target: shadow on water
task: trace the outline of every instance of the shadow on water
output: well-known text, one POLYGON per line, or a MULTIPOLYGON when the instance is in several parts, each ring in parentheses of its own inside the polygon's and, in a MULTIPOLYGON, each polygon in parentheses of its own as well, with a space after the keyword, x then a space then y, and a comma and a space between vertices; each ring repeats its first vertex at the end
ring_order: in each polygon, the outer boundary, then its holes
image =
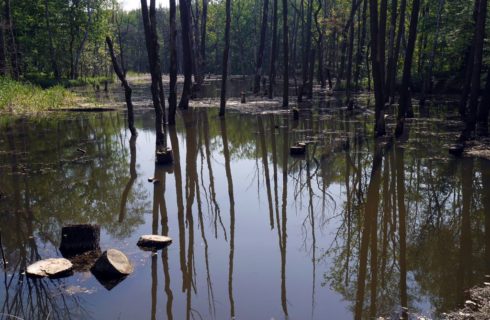
POLYGON ((300 121, 281 111, 252 114, 229 113, 225 119, 218 119, 216 109, 192 109, 181 114, 178 125, 168 132, 175 159, 172 168, 154 165, 154 132, 151 112, 137 113, 136 125, 140 134, 136 140, 126 135, 124 113, 74 114, 58 119, 8 119, 1 121, 0 152, 0 221, 3 245, 9 265, 2 273, 4 289, 0 291, 0 318, 114 318, 117 314, 126 319, 148 316, 152 319, 290 318, 320 319, 328 315, 336 319, 366 319, 380 316, 407 319, 421 315, 435 318, 465 301, 465 289, 483 281, 490 268, 490 164, 485 160, 456 159, 446 156, 443 146, 452 135, 443 121, 433 118, 412 120, 404 140, 390 143, 372 140, 372 118, 368 112, 349 113, 337 107, 338 101, 328 98, 310 108, 300 108, 300 121), (71 223, 96 223, 102 226, 101 248, 118 248, 125 252, 135 266, 135 272, 111 291, 106 291, 88 272, 77 272, 70 278, 55 280, 25 278, 22 271, 36 260, 60 255, 58 250, 61 226, 71 223), (173 236, 173 245, 154 253, 139 250, 135 245, 139 235, 151 233, 173 236), (288 147, 304 140, 308 145, 305 157, 290 157, 288 147), (158 182, 150 185, 146 177, 154 177, 158 182))

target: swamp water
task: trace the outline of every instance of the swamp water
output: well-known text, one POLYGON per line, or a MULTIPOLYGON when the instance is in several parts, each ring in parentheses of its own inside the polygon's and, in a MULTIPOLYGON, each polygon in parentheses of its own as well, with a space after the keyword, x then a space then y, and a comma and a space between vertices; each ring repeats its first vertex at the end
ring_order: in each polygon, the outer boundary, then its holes
POLYGON ((124 112, 74 113, 48 118, 0 118, 0 222, 3 246, 8 264, 0 277, 0 319, 290 319, 365 319, 381 316, 388 318, 441 317, 441 313, 458 307, 465 299, 465 289, 483 282, 490 269, 490 164, 484 160, 466 158, 456 159, 448 155, 446 144, 454 139, 454 124, 443 119, 414 120, 409 123, 409 139, 402 144, 396 142, 387 151, 376 147, 372 135, 372 117, 366 113, 350 116, 329 103, 321 103, 310 109, 301 110, 300 121, 293 121, 291 114, 279 112, 246 114, 230 111, 224 120, 219 119, 215 108, 198 108, 183 112, 175 129, 169 131, 168 141, 173 147, 175 163, 172 167, 155 167, 154 159, 153 111, 140 109, 136 115, 137 139, 129 139, 124 112), (88 270, 77 270, 73 276, 61 279, 31 279, 22 274, 26 266, 40 259, 61 256, 59 250, 61 227, 73 223, 93 223, 102 226, 100 249, 115 248, 125 252, 135 267, 134 273, 108 291, 88 270), (170 235, 174 241, 168 248, 155 254, 140 250, 136 245, 139 236, 151 233, 170 235), (310 141, 306 157, 290 157, 289 146, 299 141, 310 141), (148 183, 148 177, 156 177, 160 183, 148 183))

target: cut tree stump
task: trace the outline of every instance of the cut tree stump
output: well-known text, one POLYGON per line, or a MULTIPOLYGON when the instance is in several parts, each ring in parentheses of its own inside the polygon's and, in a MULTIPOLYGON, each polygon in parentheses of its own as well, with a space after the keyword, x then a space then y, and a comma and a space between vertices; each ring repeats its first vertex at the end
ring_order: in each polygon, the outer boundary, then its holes
POLYGON ((171 238, 167 236, 157 235, 144 235, 139 238, 137 245, 143 249, 161 249, 171 244, 172 243, 172 239, 171 238))
POLYGON ((26 272, 27 275, 33 277, 45 277, 56 278, 68 276, 72 274, 73 264, 68 260, 64 258, 52 258, 38 261, 28 266, 26 272))
POLYGON ((98 275, 98 277, 107 279, 124 277, 132 273, 134 269, 126 255, 120 251, 115 249, 109 249, 102 254, 97 260, 91 269, 93 273, 98 275))

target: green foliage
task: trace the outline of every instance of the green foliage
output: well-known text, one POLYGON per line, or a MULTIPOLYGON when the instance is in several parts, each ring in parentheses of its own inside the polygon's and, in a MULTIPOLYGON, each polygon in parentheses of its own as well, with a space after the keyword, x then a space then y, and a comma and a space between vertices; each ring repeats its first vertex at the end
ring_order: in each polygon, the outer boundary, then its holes
POLYGON ((5 112, 24 113, 44 111, 50 109, 54 109, 66 107, 73 104, 75 102, 76 98, 75 94, 60 86, 55 86, 48 89, 42 89, 41 87, 27 83, 18 82, 4 77, 0 77, 0 112, 5 112))

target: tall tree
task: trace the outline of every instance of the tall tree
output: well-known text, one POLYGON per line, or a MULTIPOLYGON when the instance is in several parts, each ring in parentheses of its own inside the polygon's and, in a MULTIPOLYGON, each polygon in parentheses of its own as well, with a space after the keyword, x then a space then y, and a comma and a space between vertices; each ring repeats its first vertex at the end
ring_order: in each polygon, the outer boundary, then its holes
POLYGON ((223 55, 222 76, 221 91, 221 95, 219 116, 223 118, 225 114, 226 100, 226 92, 228 72, 228 66, 230 43, 231 7, 231 0, 226 0, 226 13, 225 36, 225 43, 223 55))
POLYGON ((169 108, 169 125, 175 125, 175 118, 177 103, 177 95, 176 91, 177 77, 177 49, 176 47, 177 43, 176 12, 176 4, 175 0, 170 0, 169 4, 170 4, 169 12, 170 18, 169 26, 170 36, 169 48, 170 52, 170 69, 169 108))
POLYGON ((274 96, 274 90, 276 71, 276 64, 277 46, 278 48, 277 41, 277 37, 278 29, 277 31, 278 17, 277 18, 278 10, 278 0, 273 0, 273 15, 272 38, 272 43, 270 61, 269 80, 269 84, 268 95, 271 100, 274 96))
POLYGON ((405 116, 406 116, 411 97, 410 96, 409 88, 411 79, 411 72, 413 56, 417 34, 417 28, 420 5, 420 0, 414 0, 413 2, 412 11, 409 30, 409 36, 405 56, 405 60, 403 69, 402 82, 400 89, 400 97, 398 113, 397 118, 396 136, 400 136, 403 132, 404 128, 405 116))
POLYGON ((484 94, 482 99, 480 105, 478 112, 478 135, 483 136, 488 136, 488 121, 490 105, 490 68, 487 72, 487 76, 484 94))
POLYGON ((0 14, 0 75, 6 75, 7 73, 7 65, 5 55, 5 47, 4 32, 3 15, 0 14))
POLYGON ((378 17, 378 0, 370 0, 370 14, 371 36, 371 53, 372 71, 375 95, 375 136, 380 136, 384 135, 386 131, 385 127, 384 112, 384 86, 385 40, 386 22, 387 0, 381 0, 379 20, 378 17))
MULTIPOLYGON (((395 42, 396 28, 398 4, 398 0, 391 0, 391 12, 389 36, 388 59, 387 63, 386 78, 386 83, 385 87, 389 91, 391 78, 396 71, 394 70, 395 66, 395 42)), ((385 97, 385 99, 387 102, 390 98, 390 93, 388 92, 385 97)))
POLYGON ((191 93, 192 85, 192 54, 191 35, 190 26, 191 22, 190 11, 190 0, 180 0, 179 3, 180 16, 182 33, 181 35, 182 41, 183 58, 184 76, 184 84, 181 99, 179 103, 179 108, 187 109, 189 105, 189 101, 191 93))
POLYGON ((151 76, 151 89, 153 104, 155 111, 156 147, 158 151, 166 147, 166 141, 164 129, 165 121, 165 108, 164 95, 161 75, 159 53, 158 37, 156 31, 155 0, 150 0, 150 9, 148 10, 147 0, 141 0, 141 8, 144 27, 148 58, 151 76))
POLYGON ((202 9, 201 30, 201 43, 200 48, 201 52, 202 66, 201 68, 203 72, 205 72, 206 62, 206 46, 207 24, 208 2, 208 0, 202 0, 202 9))
POLYGON ((482 66, 483 50, 485 34, 485 26, 487 11, 487 0, 475 0, 480 3, 478 6, 476 24, 474 32, 473 41, 474 55, 473 64, 466 67, 472 68, 471 85, 470 95, 468 107, 468 115, 467 113, 465 128, 461 136, 462 141, 468 140, 474 131, 476 126, 478 102, 480 94, 480 82, 482 66))
POLYGON ((136 136, 137 132, 134 125, 134 115, 133 111, 134 109, 132 101, 132 90, 127 80, 122 68, 120 67, 115 54, 113 44, 111 38, 107 35, 106 41, 114 70, 119 79, 120 80, 125 91, 125 98, 127 107, 128 117, 128 126, 132 135, 132 136, 136 136))
POLYGON ((288 0, 282 0, 283 8, 283 53, 284 57, 283 62, 284 66, 283 67, 284 71, 283 80, 283 102, 282 107, 287 108, 289 104, 289 43, 288 14, 288 0))
POLYGON ((10 56, 11 76, 15 79, 19 79, 20 73, 18 57, 16 40, 14 34, 11 10, 11 5, 10 0, 4 0, 4 25, 7 32, 7 50, 10 56))
POLYGON ((303 94, 305 94, 305 89, 307 89, 308 81, 309 63, 314 63, 309 60, 311 53, 311 43, 312 35, 311 28, 312 24, 313 4, 313 0, 308 0, 307 9, 307 15, 306 19, 307 19, 303 34, 304 40, 304 47, 302 51, 302 83, 298 95, 298 101, 301 102, 302 100, 303 94))
POLYGON ((46 30, 48 34, 49 46, 50 55, 53 72, 53 74, 56 80, 60 80, 60 74, 57 62, 53 40, 53 35, 52 30, 50 24, 49 3, 49 1, 45 0, 44 4, 45 6, 45 18, 46 30))
POLYGON ((260 36, 259 45, 257 52, 255 74, 253 91, 256 95, 260 90, 260 84, 262 73, 263 57, 265 45, 265 40, 267 32, 268 18, 268 14, 269 0, 263 0, 262 20, 260 36))

